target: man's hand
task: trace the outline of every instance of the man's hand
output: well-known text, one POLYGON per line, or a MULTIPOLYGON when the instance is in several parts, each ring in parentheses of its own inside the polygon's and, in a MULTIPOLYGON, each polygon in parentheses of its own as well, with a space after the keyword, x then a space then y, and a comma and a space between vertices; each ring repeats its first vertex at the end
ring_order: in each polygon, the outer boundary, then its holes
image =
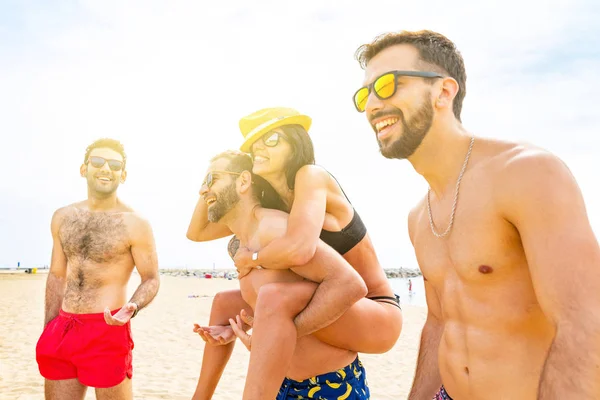
POLYGON ((133 314, 137 309, 137 305, 134 303, 127 303, 114 315, 112 315, 108 307, 105 308, 104 313, 104 318, 107 324, 115 326, 121 326, 127 323, 131 318, 133 314))
POLYGON ((194 324, 193 331, 199 335, 205 342, 211 345, 225 345, 232 342, 236 340, 236 336, 231 326, 216 326, 202 327, 197 324, 194 324))
POLYGON ((248 248, 244 247, 239 247, 233 259, 238 272, 238 279, 242 278, 251 272, 253 268, 258 268, 254 264, 252 260, 252 252, 248 248))
POLYGON ((239 338, 249 351, 251 350, 251 338, 253 337, 244 331, 244 323, 252 329, 253 323, 253 317, 248 315, 245 310, 241 310, 241 315, 236 316, 235 322, 233 319, 229 319, 230 324, 233 331, 238 338, 239 338))

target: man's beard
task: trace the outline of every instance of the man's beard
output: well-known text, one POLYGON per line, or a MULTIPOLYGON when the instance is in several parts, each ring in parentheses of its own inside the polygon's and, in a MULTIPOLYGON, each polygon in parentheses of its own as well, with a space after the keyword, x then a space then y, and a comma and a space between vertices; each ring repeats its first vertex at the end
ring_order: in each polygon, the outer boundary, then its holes
POLYGON ((109 185, 105 185, 98 183, 96 176, 87 176, 87 184, 91 194, 97 198, 107 198, 111 196, 118 188, 119 184, 119 180, 112 180, 109 185))
POLYGON ((219 222, 225 215, 229 213, 234 206, 239 202, 240 198, 236 191, 235 181, 232 184, 222 190, 220 194, 219 192, 216 197, 216 201, 209 207, 208 212, 208 220, 214 223, 219 222))
POLYGON ((433 108, 429 101, 429 96, 426 96, 424 104, 413 116, 409 121, 406 121, 403 113, 399 110, 399 121, 402 125, 402 129, 401 136, 393 142, 386 145, 382 141, 378 141, 381 154, 385 157, 391 159, 406 159, 414 153, 420 145, 432 126, 433 120, 433 108))

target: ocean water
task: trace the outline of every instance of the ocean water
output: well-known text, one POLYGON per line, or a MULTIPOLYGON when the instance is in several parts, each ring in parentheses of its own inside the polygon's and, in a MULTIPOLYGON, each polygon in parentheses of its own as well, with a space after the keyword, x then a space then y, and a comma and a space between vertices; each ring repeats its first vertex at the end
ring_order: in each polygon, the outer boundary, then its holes
POLYGON ((401 304, 407 304, 426 307, 426 301, 423 277, 408 278, 395 278, 389 279, 390 282, 395 294, 399 295, 401 304), (409 293, 409 278, 412 283, 412 291, 409 293))

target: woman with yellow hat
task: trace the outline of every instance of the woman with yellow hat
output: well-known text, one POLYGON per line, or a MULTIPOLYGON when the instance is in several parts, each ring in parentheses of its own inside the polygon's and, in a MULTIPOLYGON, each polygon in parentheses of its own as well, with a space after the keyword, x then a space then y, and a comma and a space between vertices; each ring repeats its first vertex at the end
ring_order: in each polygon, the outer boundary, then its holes
MULTIPOLYGON (((360 301, 360 306, 352 309, 330 326, 313 333, 318 339, 332 345, 365 353, 383 353, 392 348, 400 335, 402 324, 402 317, 398 301, 378 260, 365 226, 338 183, 325 169, 315 165, 313 145, 308 132, 312 119, 290 108, 269 108, 260 110, 241 119, 240 128, 245 139, 240 149, 251 154, 254 160, 253 173, 262 177, 273 186, 287 206, 290 215, 286 235, 272 242, 258 252, 251 252, 243 247, 238 250, 234 259, 241 276, 251 268, 284 269, 307 263, 314 255, 318 239, 322 240, 338 251, 363 278, 368 288, 367 300, 360 301)), ((239 291, 227 291, 214 298, 210 325, 223 325, 223 330, 212 330, 213 336, 228 339, 219 341, 224 343, 232 339, 231 333, 223 333, 230 318, 235 318, 241 308, 250 310, 243 300, 239 291)), ((188 231, 188 239, 199 241, 213 240, 233 234, 225 227, 208 222, 204 202, 199 201, 188 231), (204 215, 203 221, 198 221, 198 215, 204 215)), ((218 360, 212 359, 205 354, 201 377, 198 387, 215 386, 232 350, 221 349, 213 353, 218 360)))

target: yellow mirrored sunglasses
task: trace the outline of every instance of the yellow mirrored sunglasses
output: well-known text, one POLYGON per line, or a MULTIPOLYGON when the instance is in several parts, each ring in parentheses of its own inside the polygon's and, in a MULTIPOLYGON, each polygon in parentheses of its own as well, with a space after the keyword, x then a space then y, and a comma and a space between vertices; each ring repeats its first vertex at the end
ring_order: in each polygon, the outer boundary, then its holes
POLYGON ((391 71, 377 77, 372 83, 356 91, 353 97, 354 106, 355 106, 358 112, 364 112, 370 92, 373 91, 378 98, 382 100, 388 99, 395 94, 397 87, 397 78, 400 76, 419 77, 426 78, 443 78, 444 76, 436 72, 422 71, 391 71))

